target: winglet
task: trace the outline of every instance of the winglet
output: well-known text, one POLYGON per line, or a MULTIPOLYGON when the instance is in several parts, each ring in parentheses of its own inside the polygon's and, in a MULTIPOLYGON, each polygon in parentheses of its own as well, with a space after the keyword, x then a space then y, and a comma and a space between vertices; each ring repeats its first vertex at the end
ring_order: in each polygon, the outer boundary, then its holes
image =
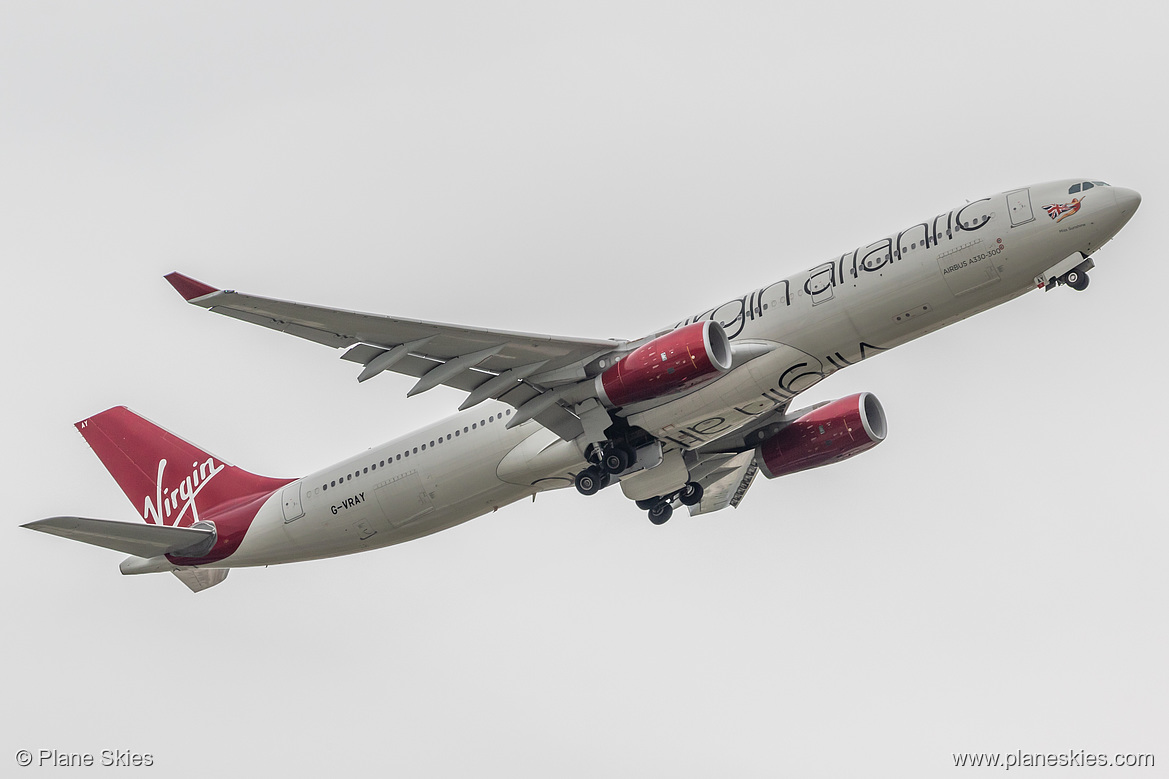
POLYGON ((177 272, 173 272, 163 277, 180 293, 186 301, 190 301, 220 291, 217 289, 177 272))

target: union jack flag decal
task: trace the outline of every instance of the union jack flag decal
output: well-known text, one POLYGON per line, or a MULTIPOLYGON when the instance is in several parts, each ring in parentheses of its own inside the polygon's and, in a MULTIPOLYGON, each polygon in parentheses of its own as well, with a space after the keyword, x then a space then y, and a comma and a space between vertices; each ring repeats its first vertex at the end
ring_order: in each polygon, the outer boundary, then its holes
POLYGON ((1066 204, 1056 204, 1046 205, 1043 207, 1051 218, 1057 222, 1076 213, 1080 208, 1082 200, 1078 198, 1073 198, 1071 202, 1066 204))

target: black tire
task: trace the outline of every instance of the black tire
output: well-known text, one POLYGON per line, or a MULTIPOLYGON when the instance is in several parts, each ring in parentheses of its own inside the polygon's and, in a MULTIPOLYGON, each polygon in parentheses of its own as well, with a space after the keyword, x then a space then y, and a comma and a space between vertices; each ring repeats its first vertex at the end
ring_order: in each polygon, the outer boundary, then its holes
POLYGON ((644 510, 648 510, 658 503, 661 499, 657 497, 640 500, 636 500, 635 503, 638 509, 644 510))
POLYGON ((1089 277, 1087 274, 1077 270, 1072 270, 1067 273, 1064 278, 1065 284, 1076 291, 1082 291, 1086 289, 1089 283, 1089 277))
POLYGON ((703 487, 698 482, 688 482, 679 495, 679 499, 682 504, 688 506, 692 506, 696 505, 702 500, 703 494, 703 487))
POLYGON ((621 473, 628 469, 631 461, 630 454, 623 447, 607 447, 602 451, 601 466, 607 473, 616 474, 621 473))
POLYGON ((602 475, 599 470, 594 466, 590 466, 577 474, 575 478, 575 485, 577 490, 583 495, 589 496, 594 494, 604 487, 602 483, 602 475))
POLYGON ((656 525, 661 525, 668 521, 672 515, 673 511, 671 504, 664 501, 660 501, 648 510, 648 515, 651 522, 656 525))

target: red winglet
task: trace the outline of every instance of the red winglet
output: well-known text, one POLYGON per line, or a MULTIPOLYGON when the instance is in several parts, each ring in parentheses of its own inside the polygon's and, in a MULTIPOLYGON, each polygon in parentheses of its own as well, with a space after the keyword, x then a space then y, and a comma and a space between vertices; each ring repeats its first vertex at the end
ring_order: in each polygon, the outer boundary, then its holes
POLYGON ((203 283, 177 272, 173 272, 163 277, 188 301, 219 291, 218 289, 203 283))

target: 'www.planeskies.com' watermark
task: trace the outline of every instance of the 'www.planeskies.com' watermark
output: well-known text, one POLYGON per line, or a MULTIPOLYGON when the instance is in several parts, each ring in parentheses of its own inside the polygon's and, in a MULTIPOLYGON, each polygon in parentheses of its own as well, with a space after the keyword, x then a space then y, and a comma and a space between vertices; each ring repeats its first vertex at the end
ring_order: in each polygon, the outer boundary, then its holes
POLYGON ((1151 754, 1123 753, 1110 754, 1106 753, 1094 753, 1083 750, 1054 753, 1032 753, 1019 750, 1013 753, 952 753, 954 767, 1017 769, 1021 768, 1086 767, 1151 768, 1155 766, 1155 757, 1151 754))

